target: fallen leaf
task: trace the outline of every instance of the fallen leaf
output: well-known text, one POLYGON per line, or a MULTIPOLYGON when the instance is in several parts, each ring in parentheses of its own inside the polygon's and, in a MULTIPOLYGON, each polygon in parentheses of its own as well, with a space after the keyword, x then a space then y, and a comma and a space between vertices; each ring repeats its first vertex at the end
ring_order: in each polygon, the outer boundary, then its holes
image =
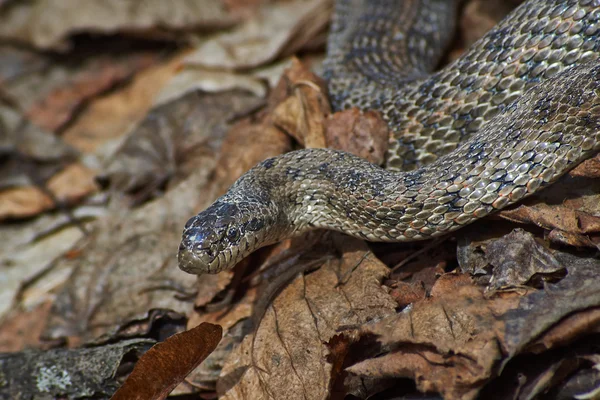
POLYGON ((523 223, 530 223, 551 231, 549 237, 557 243, 580 247, 591 247, 596 248, 600 241, 600 201, 598 193, 600 193, 600 180, 584 176, 572 176, 566 175, 551 186, 518 206, 501 211, 498 216, 511 221, 523 223))
POLYGON ((596 156, 585 161, 578 165, 567 174, 572 177, 593 178, 600 178, 600 155, 596 155, 596 156))
POLYGON ((325 125, 326 117, 332 112, 329 103, 326 97, 327 89, 324 81, 305 68, 298 60, 294 59, 292 65, 285 75, 288 79, 289 95, 272 112, 273 123, 294 138, 305 147, 319 148, 327 147, 327 140, 325 132, 325 125))
POLYGON ((335 149, 342 150, 352 153, 366 159, 371 162, 379 165, 383 164, 388 145, 389 132, 387 124, 376 111, 362 112, 355 108, 352 109, 343 111, 331 115, 326 124, 327 147, 335 149))
MULTIPOLYGON (((30 217, 53 208, 57 205, 47 192, 36 186, 28 186, 0 191, 0 220, 7 219, 13 219, 30 217)), ((97 189, 94 179, 94 172, 78 163, 74 163, 55 175, 48 181, 46 189, 58 200, 66 204, 72 204, 76 203, 86 196, 92 193, 97 189)))
POLYGON ((211 160, 207 157, 206 168, 198 171, 162 197, 134 210, 113 208, 109 214, 95 223, 89 236, 77 246, 82 256, 74 260, 64 257, 55 264, 53 268, 73 270, 72 274, 57 296, 44 336, 53 339, 69 336, 76 336, 88 340, 118 333, 122 326, 133 320, 145 320, 149 309, 168 309, 185 316, 194 305, 185 299, 194 295, 195 277, 180 271, 177 267, 176 253, 182 225, 192 212, 195 203, 211 172, 211 160))
POLYGON ((566 345, 594 331, 598 323, 596 310, 600 308, 600 295, 594 287, 600 260, 576 257, 566 253, 557 253, 556 259, 569 270, 567 276, 555 284, 548 283, 543 290, 524 289, 521 294, 504 292, 486 299, 482 289, 460 275, 445 275, 445 288, 436 288, 443 280, 436 282, 430 299, 416 303, 409 309, 362 328, 360 338, 349 352, 355 354, 362 349, 373 349, 371 354, 363 354, 364 359, 347 368, 348 372, 359 377, 385 379, 406 377, 414 380, 421 392, 436 392, 448 399, 474 399, 483 388, 483 384, 503 372, 499 365, 505 365, 518 355, 547 350, 566 345), (577 320, 567 316, 581 314, 577 320), (555 340, 558 332, 561 340, 555 340), (539 339, 547 335, 549 340, 539 339))
POLYGON ((0 218, 4 220, 30 217, 38 214, 43 211, 53 208, 55 204, 41 189, 31 186, 27 187, 4 190, 0 194, 0 218))
POLYGON ((143 355, 136 364, 134 369, 125 382, 111 398, 115 400, 156 399, 163 399, 199 364, 215 349, 222 337, 222 330, 221 326, 204 323, 190 330, 173 335, 163 342, 155 345, 143 355))
POLYGON ((504 287, 523 285, 529 282, 536 277, 541 280, 555 278, 565 272, 565 267, 561 265, 551 252, 536 241, 533 235, 520 229, 515 229, 509 234, 488 243, 485 249, 485 258, 493 267, 490 285, 491 289, 498 289, 504 287))
MULTIPOLYGON (((2 315, 2 324, 0 327, 0 353, 17 352, 29 348, 35 348, 39 343, 39 339, 45 325, 45 321, 49 312, 52 302, 49 300, 32 309, 28 309, 24 310, 19 308, 13 309, 11 313, 2 315)), ((14 304, 11 301, 2 304, 14 304)))
POLYGON ((89 32, 111 34, 119 31, 145 33, 149 35, 163 28, 163 34, 173 29, 173 35, 180 30, 202 27, 208 28, 231 26, 237 18, 227 13, 221 0, 204 0, 200 1, 174 0, 167 3, 160 0, 109 0, 99 3, 93 0, 69 0, 59 3, 47 2, 43 0, 37 0, 30 2, 10 2, 0 10, 0 37, 7 41, 14 40, 27 42, 38 48, 47 49, 64 50, 67 45, 65 39, 71 33, 89 32))
POLYGON ((225 71, 216 71, 189 67, 183 69, 177 73, 161 91, 155 100, 157 106, 170 102, 181 97, 189 92, 203 91, 209 93, 219 93, 237 89, 249 92, 258 97, 266 97, 268 89, 263 80, 251 74, 244 74, 225 71))
POLYGON ((230 354, 228 363, 224 366, 217 387, 224 399, 246 398, 250 392, 253 399, 270 398, 325 398, 334 379, 333 366, 328 358, 329 350, 325 343, 334 337, 340 329, 362 325, 372 319, 377 319, 390 314, 396 305, 380 282, 388 274, 388 269, 374 258, 363 242, 345 237, 337 237, 334 242, 340 256, 325 261, 319 269, 309 274, 296 277, 273 301, 266 311, 255 333, 245 338, 241 345, 230 354))
MULTIPOLYGON (((157 54, 133 54, 120 62, 116 62, 116 56, 109 59, 99 59, 72 72, 66 82, 60 82, 54 87, 46 87, 45 97, 40 98, 28 108, 26 114, 29 120, 45 129, 56 131, 67 125, 71 120, 74 114, 89 100, 108 91, 131 77, 136 72, 157 63, 159 58, 157 54)), ((49 78, 46 83, 52 82, 49 78)), ((41 89, 39 93, 44 93, 41 89)))
POLYGON ((129 133, 123 143, 110 159, 99 179, 110 184, 112 190, 126 192, 135 197, 134 204, 138 204, 152 197, 153 193, 166 186, 176 184, 195 170, 202 167, 207 156, 211 157, 218 150, 227 129, 232 125, 231 121, 237 116, 247 113, 259 104, 260 99, 241 91, 214 93, 190 92, 177 99, 159 106, 149 112, 142 122, 129 133))
POLYGON ((152 106, 154 99, 175 73, 180 63, 180 59, 176 56, 169 60, 163 60, 158 64, 137 73, 128 85, 103 96, 95 98, 76 119, 65 130, 61 136, 66 142, 85 154, 96 153, 103 157, 102 149, 113 141, 121 140, 136 124, 144 118, 152 106))
POLYGON ((214 69, 246 69, 265 64, 280 56, 293 54, 313 38, 328 25, 331 6, 331 2, 327 0, 294 0, 294 1, 266 4, 260 8, 258 14, 230 32, 219 34, 204 43, 186 58, 186 63, 192 65, 199 65, 214 69))
POLYGON ((35 182, 41 183, 46 181, 65 166, 76 159, 77 152, 59 137, 31 123, 19 113, 16 109, 0 103, 0 152, 4 158, 0 164, 0 189, 30 185, 35 182))
POLYGON ((460 18, 461 37, 463 41, 463 47, 468 48, 477 40, 482 37, 489 31, 511 11, 522 0, 472 0, 467 2, 460 18))

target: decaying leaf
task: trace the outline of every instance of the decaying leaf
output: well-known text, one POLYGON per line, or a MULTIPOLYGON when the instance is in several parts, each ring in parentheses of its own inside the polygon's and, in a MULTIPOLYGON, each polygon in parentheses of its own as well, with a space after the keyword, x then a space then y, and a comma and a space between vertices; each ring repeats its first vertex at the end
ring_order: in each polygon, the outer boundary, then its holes
POLYGON ((487 244, 485 251, 486 259, 493 268, 490 284, 492 288, 508 287, 526 284, 536 276, 540 278, 556 276, 565 269, 548 249, 537 243, 532 234, 516 228, 513 232, 487 244))
POLYGON ((71 122, 62 135, 65 141, 85 154, 96 154, 102 159, 106 159, 109 153, 115 149, 129 131, 139 123, 147 114, 152 107, 158 95, 176 72, 180 64, 180 55, 171 59, 161 60, 155 65, 138 72, 127 85, 113 92, 95 98, 75 120, 71 122))
MULTIPOLYGON (((469 280, 461 279, 459 275, 447 277, 460 283, 451 285, 445 290, 432 290, 431 299, 416 303, 405 312, 388 317, 373 325, 365 326, 361 331, 362 341, 356 342, 365 348, 365 340, 378 346, 378 357, 365 359, 349 367, 348 371, 358 376, 376 378, 408 377, 414 380, 421 391, 432 391, 440 393, 447 399, 464 399, 475 398, 487 382, 499 373, 498 366, 504 365, 517 355, 534 351, 544 351, 549 347, 540 347, 540 342, 551 348, 567 344, 580 337, 590 333, 590 325, 599 326, 597 313, 590 314, 590 310, 600 308, 600 294, 594 288, 594 276, 600 266, 600 260, 581 258, 564 253, 555 256, 568 270, 567 276, 556 284, 547 284, 544 290, 528 290, 519 295, 515 293, 486 298, 481 287, 477 287, 469 280), (551 341, 539 342, 546 332, 550 335, 560 326, 570 326, 568 335, 562 337, 562 342, 551 341), (575 324, 565 317, 579 313, 586 322, 575 324)), ((435 286, 440 285, 445 279, 439 279, 435 286)))
POLYGON ((42 190, 41 184, 38 186, 29 186, 7 189, 0 192, 0 220, 5 219, 13 219, 31 217, 49 209, 57 207, 56 200, 64 204, 75 203, 84 197, 92 193, 97 189, 94 179, 94 172, 79 163, 75 163, 70 165, 60 172, 50 178, 42 190))
POLYGON ((287 76, 289 89, 288 97, 279 104, 272 112, 273 123, 293 137, 301 144, 307 147, 319 148, 327 147, 327 140, 325 132, 325 119, 331 112, 329 103, 325 95, 327 91, 325 82, 303 66, 296 58, 295 58, 287 76))
POLYGON ((209 40, 187 57, 186 62, 190 64, 213 68, 220 68, 228 70, 249 68, 259 66, 271 61, 281 54, 286 55, 293 54, 305 45, 327 26, 332 2, 328 0, 294 0, 294 1, 266 4, 259 10, 259 14, 238 27, 231 32, 220 34, 209 40))
POLYGON ((77 152, 57 136, 31 123, 17 110, 0 102, 0 155, 2 159, 0 166, 0 189, 28 186, 34 183, 42 183, 47 181, 50 177, 76 159, 77 152))
POLYGON ((600 243, 600 181, 596 176, 593 167, 586 167, 585 164, 593 165, 594 160, 585 162, 575 175, 566 175, 547 189, 515 208, 504 210, 499 213, 500 217, 513 221, 534 224, 550 231, 549 237, 553 242, 578 247, 587 247, 596 248, 600 243))
POLYGON ((214 350, 221 339, 222 331, 221 326, 204 323, 190 330, 173 335, 164 342, 157 344, 142 356, 121 388, 113 395, 112 400, 139 400, 164 399, 176 385, 184 379, 187 374, 205 359, 214 350))
MULTIPOLYGON (((109 162, 101 176, 101 180, 107 180, 113 189, 126 192, 141 191, 136 202, 143 201, 175 177, 185 177, 194 170, 203 166, 206 155, 211 155, 220 148, 223 137, 233 118, 243 114, 256 107, 259 100, 243 92, 235 91, 213 94, 191 92, 171 102, 161 105, 149 112, 146 118, 128 136, 109 162)), ((176 184, 178 179, 170 184, 176 184)))
POLYGON ((338 236, 334 240, 334 245, 340 255, 324 262, 320 268, 311 274, 298 276, 278 295, 267 309, 255 334, 246 337, 240 346, 232 352, 222 372, 218 387, 224 399, 244 399, 249 392, 255 399, 270 398, 304 398, 313 399, 326 398, 335 376, 333 366, 328 359, 329 352, 325 343, 334 337, 340 329, 359 326, 371 320, 381 318, 394 312, 395 303, 380 282, 388 274, 388 269, 373 256, 362 242, 338 236))
POLYGON ((113 46, 105 51, 100 51, 88 55, 77 53, 63 59, 55 60, 48 56, 43 61, 49 65, 39 69, 27 69, 20 75, 4 82, 3 87, 6 96, 21 109, 30 121, 43 128, 52 131, 66 128, 89 102, 130 79, 137 72, 162 62, 170 52, 157 49, 153 51, 131 51, 124 43, 122 51, 113 46))
POLYGON ((389 131, 386 123, 377 112, 369 111, 363 113, 356 109, 351 109, 334 114, 327 120, 326 129, 327 141, 328 147, 349 152, 366 159, 375 164, 382 164, 388 145, 389 131))
POLYGON ((223 3, 218 0, 176 0, 165 2, 158 0, 113 0, 98 2, 91 0, 68 0, 57 3, 51 1, 38 0, 29 2, 9 2, 0 11, 0 36, 7 40, 23 41, 43 49, 63 49, 67 46, 64 41, 67 35, 84 31, 108 34, 129 31, 145 32, 149 36, 171 30, 191 29, 201 27, 206 28, 231 25, 237 19, 228 13, 223 3))
POLYGON ((198 171, 164 196, 133 211, 113 209, 110 215, 98 221, 89 237, 79 244, 80 256, 72 259, 63 258, 57 263, 56 268, 69 268, 74 272, 56 300, 46 333, 46 337, 83 336, 86 340, 116 333, 131 320, 145 320, 149 309, 169 309, 184 315, 192 309, 192 303, 184 299, 194 294, 195 278, 179 270, 176 265, 176 244, 180 238, 180 227, 193 212, 194 205, 210 173, 210 159, 207 159, 207 169, 198 171))

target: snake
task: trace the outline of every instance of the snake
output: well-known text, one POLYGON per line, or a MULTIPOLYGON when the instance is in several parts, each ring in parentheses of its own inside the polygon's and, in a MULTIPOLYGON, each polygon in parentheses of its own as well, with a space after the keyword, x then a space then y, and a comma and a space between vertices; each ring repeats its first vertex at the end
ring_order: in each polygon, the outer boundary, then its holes
POLYGON ((453 62, 438 70, 452 38, 461 0, 338 0, 335 4, 323 69, 333 110, 353 108, 378 111, 390 128, 389 147, 383 167, 343 151, 321 148, 295 150, 260 162, 237 180, 224 195, 185 224, 178 254, 179 269, 193 274, 216 273, 231 268, 256 249, 314 229, 329 229, 374 242, 396 242, 426 240, 447 234, 541 190, 600 149, 600 0, 526 0, 453 62))

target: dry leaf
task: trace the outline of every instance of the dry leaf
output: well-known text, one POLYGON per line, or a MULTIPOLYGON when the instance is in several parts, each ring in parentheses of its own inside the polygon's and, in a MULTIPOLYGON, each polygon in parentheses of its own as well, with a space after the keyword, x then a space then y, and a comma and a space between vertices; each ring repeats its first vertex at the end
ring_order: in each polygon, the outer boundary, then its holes
POLYGON ((64 132, 62 136, 67 143, 85 153, 101 152, 103 147, 112 140, 119 140, 139 121, 144 117, 152 106, 153 100, 157 94, 174 74, 180 62, 176 57, 171 60, 164 60, 158 65, 149 68, 136 74, 129 85, 99 98, 95 98, 93 102, 87 106, 85 110, 64 132))
POLYGON ((335 149, 342 150, 352 153, 366 159, 371 162, 379 165, 383 164, 384 158, 387 151, 389 134, 387 123, 382 119, 379 113, 373 111, 361 112, 358 109, 355 108, 334 114, 327 120, 326 125, 327 147, 335 149))
POLYGON ((299 60, 293 59, 292 66, 286 72, 289 95, 272 112, 273 123, 294 138, 305 147, 311 148, 327 147, 327 140, 325 132, 325 125, 326 117, 332 112, 326 96, 327 90, 325 82, 303 66, 299 60))
POLYGON ((55 86, 54 88, 46 87, 46 90, 50 89, 43 98, 38 98, 36 103, 32 104, 27 110, 27 117, 36 124, 48 130, 55 131, 68 124, 76 112, 89 100, 113 88, 119 83, 128 79, 136 72, 157 63, 159 58, 157 54, 134 54, 117 64, 114 59, 106 60, 100 59, 85 68, 75 71, 69 78, 67 82, 60 82, 60 86, 55 86))
POLYGON ((516 228, 513 232, 487 244, 485 251, 486 259, 493 267, 490 283, 491 288, 495 289, 526 284, 536 277, 540 279, 548 279, 562 275, 565 271, 565 267, 561 265, 551 252, 536 241, 532 234, 516 228))
MULTIPOLYGON (((49 299, 48 301, 30 310, 24 310, 19 308, 13 309, 11 314, 1 316, 2 320, 2 324, 0 327, 0 353, 16 352, 21 351, 27 348, 34 348, 38 346, 40 336, 44 328, 46 319, 52 303, 49 299)), ((4 285, 2 285, 2 291, 4 291, 4 285)), ((2 304, 11 304, 8 302, 2 304)))
POLYGON ((257 16, 250 19, 231 32, 219 34, 204 43, 186 58, 186 63, 193 65, 199 65, 215 69, 240 69, 256 67, 268 63, 280 55, 292 55, 328 25, 331 5, 330 0, 295 0, 289 2, 269 3, 260 8, 257 16))
POLYGON ((185 298, 194 294, 195 278, 178 270, 176 263, 176 252, 181 233, 181 226, 193 211, 194 204, 206 183, 211 167, 207 158, 207 169, 198 171, 161 198, 134 210, 112 208, 110 214, 96 223, 90 236, 78 246, 82 256, 74 259, 61 259, 54 268, 73 269, 73 274, 57 297, 46 332, 46 337, 82 336, 86 340, 116 333, 131 320, 145 320, 149 309, 170 309, 184 315, 194 306, 185 298))
POLYGON ((222 337, 222 330, 221 326, 204 323, 190 330, 173 335, 163 342, 157 344, 142 356, 125 382, 111 398, 115 400, 141 400, 164 399, 173 389, 178 384, 215 349, 222 337))
MULTIPOLYGON (((55 202, 51 199, 49 195, 37 186, 28 186, 0 191, 0 220, 31 217, 56 206, 55 202)), ((47 190, 51 192, 59 201, 69 204, 76 203, 86 196, 92 193, 97 189, 94 179, 94 172, 79 163, 74 163, 52 177, 47 184, 47 190)))
POLYGON ((62 49, 66 47, 65 38, 70 34, 86 32, 113 34, 119 31, 128 32, 146 33, 151 36, 153 32, 158 33, 170 29, 176 32, 181 30, 202 27, 208 28, 230 26, 236 19, 226 11, 223 2, 219 0, 173 0, 166 2, 159 0, 107 0, 100 2, 93 0, 66 0, 58 3, 44 0, 36 0, 29 2, 10 2, 0 10, 0 36, 7 40, 15 40, 27 42, 42 49, 62 49))
POLYGON ((547 284, 543 291, 523 290, 520 295, 508 293, 490 298, 485 298, 481 289, 459 275, 448 275, 436 282, 430 300, 416 303, 409 309, 362 329, 360 347, 352 347, 351 354, 375 346, 377 358, 367 358, 349 367, 348 371, 360 377, 382 379, 409 377, 415 381, 419 390, 437 392, 449 399, 464 399, 475 398, 483 388, 483 383, 495 377, 500 371, 497 366, 504 365, 516 355, 532 351, 543 351, 549 346, 565 345, 590 332, 590 326, 598 326, 597 313, 590 313, 590 309, 600 308, 600 293, 595 289, 597 272, 600 265, 600 260, 580 258, 560 252, 556 256, 560 264, 567 266, 568 275, 557 284, 547 284), (560 339, 539 340, 546 333, 556 338, 556 332, 564 332, 560 339), (580 323, 564 318, 581 312, 580 323), (457 282, 452 284, 445 283, 443 288, 435 288, 449 279, 457 282))
POLYGON ((335 378, 333 366, 328 358, 329 351, 325 343, 334 337, 338 330, 363 324, 372 319, 380 318, 393 312, 396 305, 380 282, 388 274, 388 269, 376 260, 361 241, 338 236, 334 243, 340 256, 324 262, 320 269, 306 276, 301 275, 283 289, 268 308, 255 334, 246 337, 240 346, 232 352, 217 385, 224 399, 299 398, 315 399, 327 398, 331 384, 335 378))
POLYGON ((121 146, 109 161, 100 179, 109 183, 113 190, 131 193, 137 191, 135 203, 139 203, 151 196, 168 182, 173 185, 193 171, 204 166, 206 156, 212 157, 219 147, 232 119, 255 108, 260 100, 244 92, 234 91, 213 94, 198 92, 190 92, 168 103, 163 104, 150 111, 141 123, 129 133, 121 146))
POLYGON ((550 238, 559 243, 580 247, 591 247, 596 248, 600 241, 600 180, 593 177, 583 176, 574 176, 566 175, 551 186, 530 199, 526 200, 518 206, 501 211, 498 215, 511 221, 526 223, 531 223, 551 231, 550 238))

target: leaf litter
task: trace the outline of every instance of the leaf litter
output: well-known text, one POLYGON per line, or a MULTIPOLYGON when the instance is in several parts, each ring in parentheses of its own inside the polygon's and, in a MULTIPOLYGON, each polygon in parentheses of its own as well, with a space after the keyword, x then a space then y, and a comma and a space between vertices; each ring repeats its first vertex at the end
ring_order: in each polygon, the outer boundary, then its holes
MULTIPOLYGON (((349 151, 380 164, 387 147, 387 127, 376 112, 346 111, 332 114, 324 82, 318 76, 320 55, 331 1, 262 2, 203 2, 205 14, 199 15, 191 2, 174 2, 167 14, 163 7, 141 7, 134 1, 106 5, 104 12, 95 5, 81 4, 82 13, 67 13, 60 27, 53 19, 63 9, 41 1, 0 5, 0 20, 10 21, 0 31, 6 42, 0 50, 0 114, 3 125, 0 147, 7 156, 0 170, 0 199, 22 199, 0 202, 0 218, 13 220, 0 228, 3 289, 0 366, 6 379, 0 393, 42 393, 70 397, 110 396, 133 369, 118 398, 134 392, 147 398, 164 398, 170 393, 236 399, 285 398, 391 398, 424 392, 437 393, 448 399, 564 397, 593 398, 597 395, 600 333, 599 260, 598 159, 588 160, 546 191, 439 241, 419 244, 370 244, 336 233, 316 232, 259 250, 230 271, 214 276, 193 277, 177 270, 176 248, 184 221, 222 195, 239 176, 260 160, 300 147, 330 147, 349 151), (105 11, 127 8, 113 22, 103 17, 105 11), (56 359, 57 355, 79 368, 76 375, 56 359), (16 39, 31 45, 26 51, 11 43, 16 39), (82 50, 81 43, 103 50, 96 53, 82 50), (50 362, 56 367, 41 371, 33 367, 50 362), (34 174, 21 173, 24 159, 34 174), (300 60, 286 57, 304 48, 300 60), (38 382, 26 389, 18 380, 38 382), (135 51, 120 52, 124 43, 135 51), (50 30, 42 36, 38 26, 50 30)), ((476 26, 491 26, 515 3, 469 1, 461 21, 463 46, 481 34, 476 26)))

